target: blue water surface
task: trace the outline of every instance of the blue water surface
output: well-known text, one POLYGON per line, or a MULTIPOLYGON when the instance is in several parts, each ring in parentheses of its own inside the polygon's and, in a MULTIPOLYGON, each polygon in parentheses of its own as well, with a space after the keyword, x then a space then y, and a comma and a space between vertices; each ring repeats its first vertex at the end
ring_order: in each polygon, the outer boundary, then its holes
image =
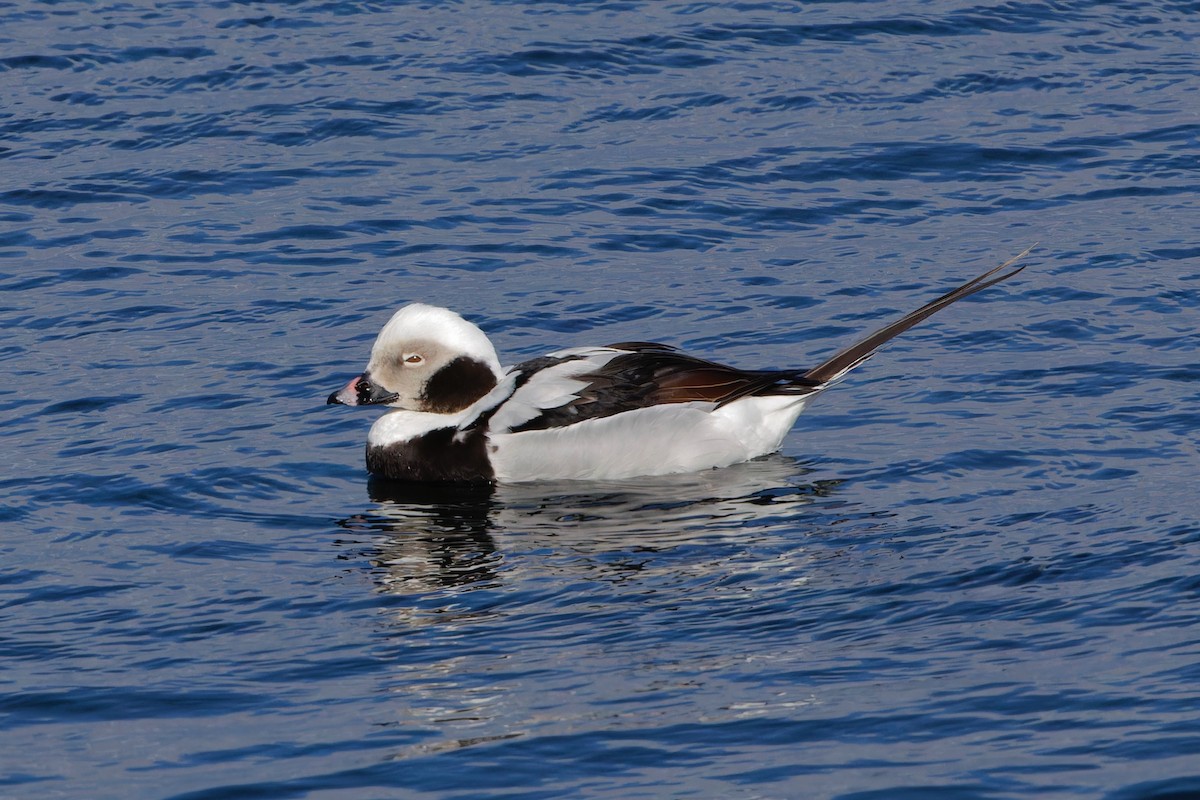
POLYGON ((0 360, 0 798, 835 798, 839 800, 1200 797, 1200 347, 1200 71, 1197 3, 742 2, 17 2, 0 3, 0 360), (1026 272, 913 330, 812 405, 777 456, 719 471, 617 484, 530 484, 489 490, 399 486, 367 480, 361 450, 375 411, 325 407, 324 398, 362 368, 377 330, 397 306, 416 300, 454 307, 489 332, 507 364, 563 346, 653 339, 746 367, 804 366, 1037 242, 1026 272))

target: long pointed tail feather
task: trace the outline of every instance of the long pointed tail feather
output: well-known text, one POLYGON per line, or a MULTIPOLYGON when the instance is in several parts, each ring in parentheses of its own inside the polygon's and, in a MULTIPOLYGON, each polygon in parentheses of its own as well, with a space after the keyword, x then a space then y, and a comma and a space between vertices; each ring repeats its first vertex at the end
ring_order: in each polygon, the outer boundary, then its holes
POLYGON ((1010 278, 1022 271, 1026 266, 1017 267, 1008 273, 996 275, 1024 257, 1036 247, 1036 243, 1007 261, 897 320, 877 330, 861 340, 843 349, 821 364, 805 373, 806 378, 824 383, 832 382, 861 364, 885 343, 941 310, 959 300, 1010 278))

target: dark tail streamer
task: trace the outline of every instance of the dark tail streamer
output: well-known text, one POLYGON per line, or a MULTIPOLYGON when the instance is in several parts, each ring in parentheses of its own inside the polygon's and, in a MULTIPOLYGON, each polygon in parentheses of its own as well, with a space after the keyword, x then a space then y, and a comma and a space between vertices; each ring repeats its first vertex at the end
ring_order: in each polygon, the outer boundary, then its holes
POLYGON ((1036 247, 1036 243, 1017 255, 994 268, 876 331, 859 341, 845 348, 818 366, 805 373, 806 378, 822 383, 827 383, 835 380, 861 364, 873 355, 882 345, 936 313, 959 300, 1013 277, 1025 269, 1024 265, 1004 274, 996 275, 1026 256, 1036 247))

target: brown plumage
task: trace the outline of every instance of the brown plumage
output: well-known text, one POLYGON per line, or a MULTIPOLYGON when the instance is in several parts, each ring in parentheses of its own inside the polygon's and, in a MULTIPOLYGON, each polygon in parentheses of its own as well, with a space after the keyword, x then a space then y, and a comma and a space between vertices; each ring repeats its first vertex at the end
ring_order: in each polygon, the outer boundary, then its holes
MULTIPOLYGON (((787 370, 744 370, 692 356, 668 345, 651 342, 623 342, 607 346, 612 349, 625 351, 592 371, 573 378, 584 385, 573 400, 546 410, 538 417, 514 428, 513 432, 549 429, 656 405, 700 401, 722 406, 747 396, 810 395, 872 356, 882 345, 952 303, 1016 275, 1024 266, 1002 275, 995 275, 1029 253, 1032 247, 1008 261, 949 292, 840 351, 815 368, 787 370)), ((576 359, 571 356, 558 357, 542 357, 517 365, 515 370, 529 377, 548 367, 576 359)))

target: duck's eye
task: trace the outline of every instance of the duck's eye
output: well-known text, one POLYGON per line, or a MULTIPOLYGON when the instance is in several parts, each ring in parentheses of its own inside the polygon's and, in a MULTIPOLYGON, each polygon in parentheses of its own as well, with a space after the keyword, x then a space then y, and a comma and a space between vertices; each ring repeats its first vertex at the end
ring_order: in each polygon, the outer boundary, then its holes
POLYGON ((406 364, 413 365, 417 365, 422 364, 424 360, 423 356, 416 354, 410 354, 404 357, 404 361, 406 364))

